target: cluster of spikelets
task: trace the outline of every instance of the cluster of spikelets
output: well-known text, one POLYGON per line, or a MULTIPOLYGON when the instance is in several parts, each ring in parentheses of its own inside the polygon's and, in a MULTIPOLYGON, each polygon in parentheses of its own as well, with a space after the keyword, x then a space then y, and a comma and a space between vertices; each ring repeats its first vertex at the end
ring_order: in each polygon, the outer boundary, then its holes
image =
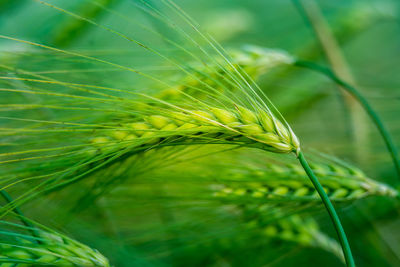
MULTIPOLYGON (((93 266, 106 267, 110 266, 108 259, 97 251, 85 245, 67 237, 53 232, 49 232, 39 231, 39 237, 22 239, 20 236, 16 238, 18 242, 14 243, 0 243, 0 265, 5 267, 10 266, 20 267, 25 266, 40 266, 44 265, 57 266, 93 266)), ((11 235, 15 233, 10 233, 11 235)))
MULTIPOLYGON (((303 170, 296 165, 295 164, 269 164, 265 169, 256 168, 225 175, 230 178, 233 182, 223 185, 214 186, 214 190, 218 190, 213 194, 218 197, 243 198, 249 200, 257 200, 262 201, 266 199, 277 200, 282 199, 296 201, 319 201, 319 196, 312 186, 303 170)), ((321 183, 331 200, 336 201, 349 201, 363 198, 369 196, 386 196, 391 198, 395 198, 399 195, 396 190, 387 185, 368 178, 361 170, 351 166, 342 166, 333 162, 329 162, 329 164, 319 163, 312 163, 313 171, 319 175, 321 183)))
MULTIPOLYGON (((154 97, 155 103, 149 104, 141 103, 135 106, 135 110, 139 110, 142 115, 131 123, 132 117, 125 121, 118 122, 122 129, 114 131, 107 136, 101 136, 92 139, 93 143, 102 144, 113 144, 115 140, 127 145, 134 143, 144 146, 151 145, 155 148, 157 143, 164 143, 166 138, 168 142, 185 138, 197 140, 201 140, 206 143, 221 142, 229 142, 233 144, 243 144, 255 147, 259 143, 261 148, 272 152, 285 153, 293 152, 298 153, 300 145, 298 139, 288 125, 283 124, 272 112, 263 108, 253 107, 252 110, 241 105, 229 103, 232 107, 217 107, 206 104, 204 108, 197 110, 187 108, 183 105, 172 105, 172 100, 184 102, 190 95, 190 106, 193 97, 197 101, 210 96, 210 89, 220 91, 226 90, 232 92, 238 89, 236 84, 229 84, 223 73, 218 73, 216 65, 196 71, 195 74, 184 78, 176 88, 163 90, 154 97)), ((283 51, 271 50, 255 46, 248 46, 241 50, 235 50, 231 52, 234 64, 231 66, 226 63, 222 68, 225 72, 229 72, 229 68, 241 68, 249 75, 250 79, 255 79, 270 69, 278 65, 291 63, 293 59, 283 51)))
MULTIPOLYGON (((317 247, 332 253, 344 261, 343 255, 340 245, 334 240, 320 231, 317 222, 311 217, 304 215, 285 215, 286 211, 281 213, 280 209, 288 206, 292 202, 296 205, 301 202, 320 201, 319 196, 313 187, 302 169, 295 165, 277 161, 269 164, 263 168, 253 166, 242 168, 240 172, 235 169, 218 169, 216 175, 221 183, 212 185, 213 196, 226 205, 234 204, 238 212, 242 215, 244 223, 248 230, 261 235, 268 239, 291 242, 304 247, 317 247)), ((369 178, 359 169, 341 162, 336 162, 332 159, 325 159, 325 161, 319 161, 311 162, 312 169, 319 175, 321 183, 331 200, 339 202, 347 202, 371 196, 385 196, 391 198, 398 198, 398 191, 385 184, 376 181, 369 178)))
POLYGON ((245 218, 247 218, 246 225, 249 231, 253 231, 259 233, 264 237, 273 240, 282 240, 287 242, 291 242, 300 246, 320 248, 332 253, 344 261, 343 254, 340 246, 337 241, 329 237, 320 230, 317 222, 311 217, 304 217, 297 215, 292 215, 274 220, 275 221, 267 221, 272 218, 266 218, 265 211, 272 209, 270 205, 266 204, 250 208, 247 207, 241 208, 245 218))
POLYGON ((145 117, 143 121, 128 123, 122 127, 123 131, 114 131, 110 139, 106 137, 98 137, 93 139, 92 142, 97 144, 108 143, 113 139, 127 144, 131 143, 142 146, 151 145, 155 147, 159 144, 166 144, 184 139, 197 140, 201 140, 206 143, 230 142, 233 144, 245 144, 249 146, 256 146, 269 151, 280 153, 299 152, 299 142, 297 138, 289 128, 284 126, 281 122, 272 115, 262 111, 258 112, 254 112, 241 106, 236 106, 236 110, 229 110, 218 108, 210 108, 207 110, 199 110, 191 111, 189 110, 165 112, 165 115, 152 115, 145 117))
POLYGON ((188 76, 178 79, 178 85, 173 88, 165 89, 155 95, 159 98, 168 101, 178 101, 182 99, 183 94, 191 95, 197 99, 203 100, 210 96, 206 93, 214 92, 225 93, 238 92, 237 85, 233 83, 226 77, 228 73, 238 69, 246 73, 245 77, 248 83, 258 78, 269 71, 273 68, 278 66, 291 64, 294 62, 294 58, 284 51, 251 45, 247 45, 240 49, 233 49, 228 52, 232 62, 231 64, 221 60, 218 62, 211 63, 211 66, 197 66, 193 64, 193 74, 188 76))

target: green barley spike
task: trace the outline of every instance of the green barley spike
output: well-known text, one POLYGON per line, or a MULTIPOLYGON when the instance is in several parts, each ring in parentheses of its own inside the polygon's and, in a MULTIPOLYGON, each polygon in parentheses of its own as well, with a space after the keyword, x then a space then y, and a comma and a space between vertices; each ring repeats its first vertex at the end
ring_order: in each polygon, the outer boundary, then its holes
POLYGON ((226 72, 232 71, 235 69, 242 69, 250 78, 255 80, 276 66, 291 64, 294 60, 289 54, 284 51, 276 49, 271 49, 260 47, 253 45, 247 45, 240 49, 233 49, 228 52, 232 60, 234 69, 225 62, 221 62, 219 66, 203 66, 199 67, 193 66, 195 73, 195 77, 184 77, 175 88, 165 89, 156 95, 158 98, 171 101, 172 100, 178 100, 182 99, 182 93, 188 94, 194 96, 198 99, 204 99, 208 95, 203 91, 208 91, 210 86, 215 90, 222 92, 226 90, 231 92, 236 90, 235 85, 229 82, 226 78, 226 72), (199 88, 205 90, 200 92, 199 88), (219 69, 223 66, 224 70, 219 69))
POLYGON ((96 250, 69 238, 53 232, 40 231, 40 244, 29 239, 16 238, 18 242, 14 243, 0 243, 0 266, 12 266, 16 267, 49 265, 54 266, 71 266, 102 267, 109 267, 110 265, 108 259, 106 258, 96 250))
MULTIPOLYGON (((296 201, 318 201, 319 197, 303 171, 295 165, 285 164, 271 164, 263 170, 248 168, 247 172, 243 173, 241 177, 237 178, 235 182, 221 185, 220 189, 215 191, 214 195, 220 197, 241 198, 273 200, 286 199, 296 201), (252 182, 247 181, 252 180, 252 182)), ((346 167, 330 162, 329 164, 315 163, 311 164, 314 171, 321 178, 321 183, 331 200, 336 201, 350 201, 374 195, 377 196, 386 196, 394 198, 398 196, 398 191, 387 185, 373 180, 369 178, 358 169, 353 167, 346 167)), ((223 178, 223 172, 218 175, 223 178)), ((226 173, 226 177, 232 177, 232 176, 226 173)))
POLYGON ((93 138, 92 143, 100 147, 105 143, 112 143, 124 145, 127 147, 150 146, 156 147, 159 144, 171 142, 178 140, 182 141, 183 137, 190 140, 202 140, 208 143, 221 142, 243 143, 249 146, 262 146, 263 149, 280 153, 284 153, 297 152, 299 148, 298 140, 296 136, 271 114, 253 112, 248 109, 237 105, 235 110, 230 110, 211 107, 206 110, 197 110, 167 111, 161 115, 152 115, 144 117, 144 120, 123 124, 120 130, 110 132, 109 136, 104 136, 93 138), (267 119, 272 127, 265 126, 260 122, 267 119))
POLYGON ((243 208, 245 214, 250 211, 251 213, 250 221, 245 225, 255 232, 259 232, 261 236, 263 236, 269 239, 280 240, 297 244, 304 247, 311 247, 320 248, 332 253, 337 256, 340 260, 344 261, 342 250, 338 242, 320 231, 318 224, 312 217, 303 218, 298 215, 292 215, 271 221, 265 221, 265 216, 263 211, 266 207, 264 205, 255 209, 246 210, 247 208, 243 208))

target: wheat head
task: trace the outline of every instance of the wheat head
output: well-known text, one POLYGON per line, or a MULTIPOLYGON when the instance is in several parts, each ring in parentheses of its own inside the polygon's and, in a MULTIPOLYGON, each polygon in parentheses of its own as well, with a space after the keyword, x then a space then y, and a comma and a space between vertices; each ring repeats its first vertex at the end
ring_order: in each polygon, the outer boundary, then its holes
POLYGON ((41 231, 39 236, 34 241, 31 239, 19 239, 17 243, 0 243, 0 252, 1 250, 0 260, 1 266, 13 266, 17 267, 45 265, 58 266, 84 266, 91 267, 93 266, 106 267, 110 266, 108 259, 103 256, 100 252, 85 245, 69 238, 55 233, 41 231))

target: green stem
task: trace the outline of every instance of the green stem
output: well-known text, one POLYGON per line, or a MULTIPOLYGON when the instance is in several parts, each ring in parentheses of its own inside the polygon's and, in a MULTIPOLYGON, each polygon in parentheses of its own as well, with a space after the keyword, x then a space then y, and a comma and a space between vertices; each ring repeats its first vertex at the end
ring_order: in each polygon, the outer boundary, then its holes
POLYGON ((354 267, 355 265, 351 250, 345 233, 335 209, 325 191, 310 167, 307 162, 302 152, 299 151, 298 158, 302 166, 309 177, 314 186, 321 198, 328 212, 333 223, 341 244, 346 262, 348 267, 354 267))
MULTIPOLYGON (((40 238, 40 236, 35 226, 31 224, 28 220, 26 220, 21 210, 17 207, 13 207, 12 209, 18 216, 23 224, 28 228, 32 235, 33 236, 37 238, 40 238)), ((4 190, 0 190, 0 192, 1 196, 5 199, 7 203, 12 203, 13 201, 13 200, 9 194, 4 190)), ((39 242, 41 241, 37 240, 38 243, 41 243, 39 242)))
POLYGON ((355 97, 367 113, 377 128, 381 135, 391 156, 397 172, 397 173, 400 178, 400 161, 398 156, 398 152, 390 135, 388 131, 383 124, 382 121, 377 114, 373 109, 365 97, 355 88, 345 82, 335 75, 330 69, 316 64, 312 62, 297 60, 294 65, 312 70, 323 74, 327 76, 332 80, 339 85, 354 97, 355 97))

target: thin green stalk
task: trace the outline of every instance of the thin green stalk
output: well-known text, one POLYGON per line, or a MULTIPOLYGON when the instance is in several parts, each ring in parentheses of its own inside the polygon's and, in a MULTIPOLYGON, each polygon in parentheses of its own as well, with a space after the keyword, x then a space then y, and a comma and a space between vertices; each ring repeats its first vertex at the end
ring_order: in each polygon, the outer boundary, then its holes
MULTIPOLYGON (((332 71, 341 79, 346 81, 356 87, 356 82, 350 70, 349 64, 347 63, 335 36, 325 18, 316 0, 292 0, 305 20, 312 30, 323 51, 332 71)), ((365 119, 359 106, 357 106, 357 100, 347 93, 345 89, 339 86, 341 94, 339 93, 344 116, 343 121, 344 123, 350 131, 350 136, 348 136, 354 140, 353 148, 357 148, 356 153, 358 159, 363 159, 367 153, 364 143, 368 143, 368 132, 363 129, 366 126, 365 119)))
POLYGON ((347 266, 354 267, 355 265, 351 250, 345 233, 334 207, 328 197, 322 186, 308 164, 302 152, 299 151, 298 158, 302 166, 309 177, 314 186, 321 198, 328 212, 333 223, 341 244, 346 262, 347 266))
MULTIPOLYGON (((21 210, 17 207, 13 207, 12 209, 18 216, 23 224, 28 228, 32 235, 33 236, 39 238, 40 236, 37 231, 35 226, 32 224, 27 220, 25 218, 21 210)), ((0 192, 1 196, 5 199, 7 203, 12 203, 13 201, 12 197, 4 190, 0 190, 0 192)), ((40 243, 39 239, 38 242, 40 243)))
POLYGON ((342 80, 333 73, 330 69, 311 62, 299 60, 294 63, 295 66, 303 67, 320 73, 325 75, 339 85, 354 97, 357 99, 357 100, 365 110, 377 128, 381 135, 391 156, 397 172, 397 173, 400 178, 400 161, 398 156, 398 152, 390 135, 388 131, 383 124, 377 113, 373 109, 365 97, 355 88, 342 80))

